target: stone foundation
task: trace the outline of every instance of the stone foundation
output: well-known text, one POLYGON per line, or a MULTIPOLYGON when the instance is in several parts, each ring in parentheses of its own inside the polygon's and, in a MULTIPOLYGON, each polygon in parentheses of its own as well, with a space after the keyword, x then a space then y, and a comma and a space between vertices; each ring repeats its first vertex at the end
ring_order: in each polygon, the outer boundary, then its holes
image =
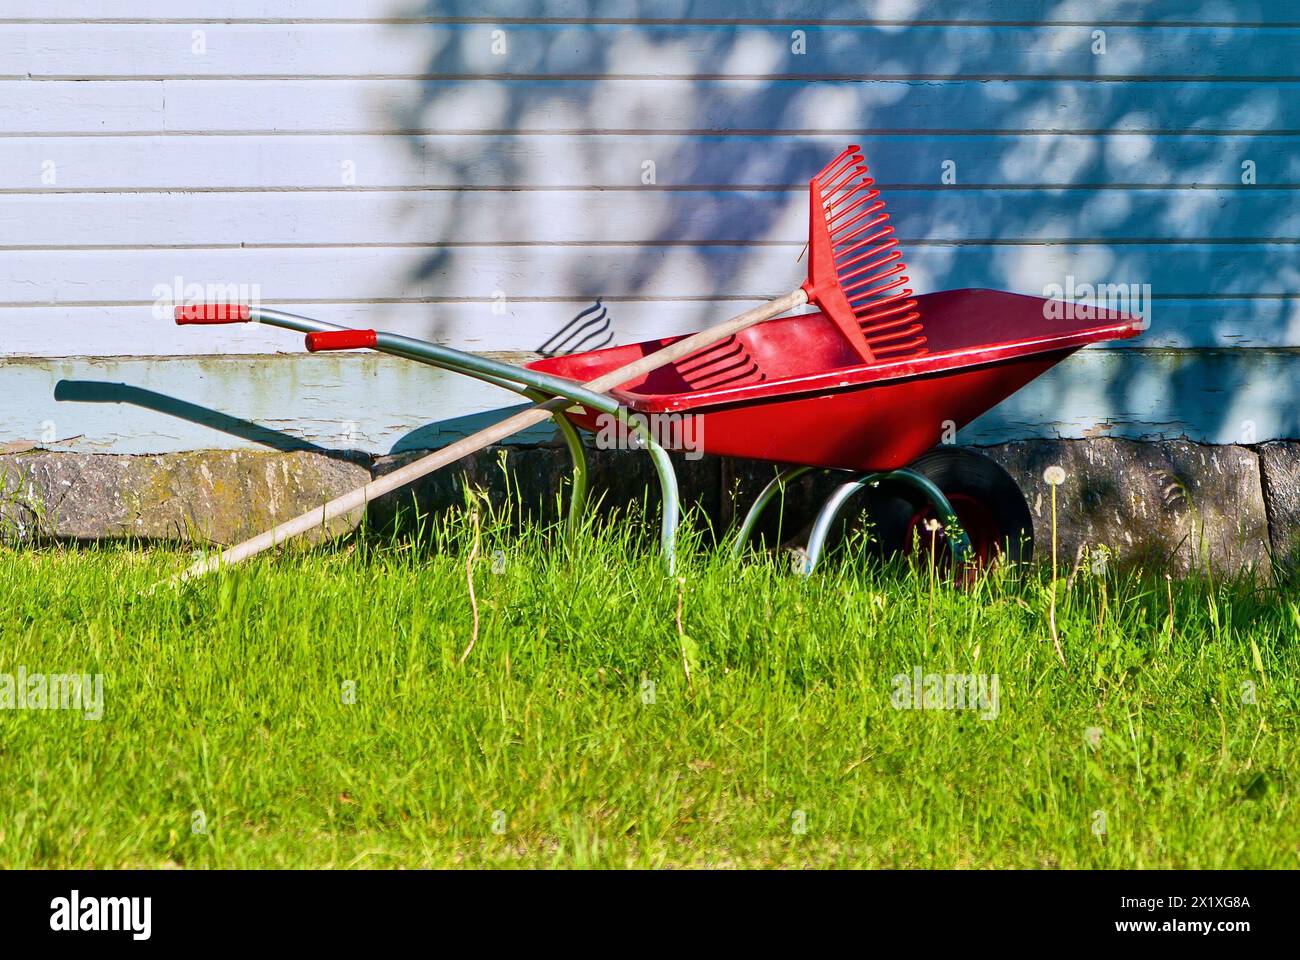
MULTIPOLYGON (((1069 564, 1081 545, 1107 545, 1120 559, 1165 564, 1180 572, 1201 564, 1220 571, 1266 570, 1272 561, 1289 570, 1300 568, 1300 442, 1274 442, 1256 446, 1207 446, 1183 441, 1141 442, 1100 439, 1024 441, 979 449, 1015 477, 1030 505, 1041 558, 1050 539, 1050 490, 1041 477, 1047 466, 1060 465, 1068 477, 1057 492, 1058 555, 1069 564)), ((302 452, 217 451, 151 456, 129 456, 32 451, 0 456, 0 535, 11 540, 44 536, 70 541, 108 540, 235 542, 414 459, 417 454, 375 458, 302 452)), ((378 529, 391 529, 403 503, 433 512, 463 503, 461 484, 468 479, 500 503, 507 494, 507 473, 500 466, 503 451, 510 483, 531 513, 554 516, 570 467, 563 446, 509 446, 486 450, 369 506, 369 522, 378 529)), ((675 455, 684 507, 698 507, 719 531, 727 529, 773 471, 771 464, 707 457, 692 462, 675 455)), ((592 496, 608 507, 624 506, 651 490, 651 503, 658 500, 657 482, 645 454, 591 450, 592 496)), ((812 476, 790 486, 787 497, 791 531, 809 517, 836 481, 834 476, 812 476)), ((362 517, 358 514, 335 522, 333 534, 353 528, 362 517)))

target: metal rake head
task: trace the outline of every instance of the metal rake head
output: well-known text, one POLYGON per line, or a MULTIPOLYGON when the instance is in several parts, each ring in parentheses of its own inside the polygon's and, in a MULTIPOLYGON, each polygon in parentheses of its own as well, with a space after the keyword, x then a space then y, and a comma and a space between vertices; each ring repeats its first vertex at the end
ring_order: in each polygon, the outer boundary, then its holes
POLYGON ((849 146, 810 181, 809 274, 803 287, 810 301, 818 305, 868 363, 923 355, 926 351, 926 340, 901 256, 888 213, 857 145, 849 146))

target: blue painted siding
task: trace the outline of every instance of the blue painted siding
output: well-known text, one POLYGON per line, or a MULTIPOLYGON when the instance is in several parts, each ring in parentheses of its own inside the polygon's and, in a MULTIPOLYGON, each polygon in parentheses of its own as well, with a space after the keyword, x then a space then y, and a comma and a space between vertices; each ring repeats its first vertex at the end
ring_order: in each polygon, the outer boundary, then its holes
POLYGON ((252 328, 176 329, 165 320, 167 300, 190 284, 241 285, 286 308, 486 351, 530 351, 597 298, 606 306, 614 339, 623 342, 698 328, 798 283, 806 216, 805 180, 846 142, 861 142, 891 209, 918 290, 984 285, 1040 295, 1053 284, 1150 284, 1152 329, 1135 342, 1086 351, 962 433, 971 443, 1038 435, 1182 436, 1227 443, 1300 435, 1300 0, 1191 4, 1169 0, 877 0, 519 0, 66 0, 8 0, 0 14, 0 446, 25 439, 70 449, 152 452, 190 448, 311 443, 387 450, 460 434, 501 401, 490 390, 369 357, 303 358, 293 337, 252 328), (211 359, 221 353, 261 355, 264 360, 211 359))

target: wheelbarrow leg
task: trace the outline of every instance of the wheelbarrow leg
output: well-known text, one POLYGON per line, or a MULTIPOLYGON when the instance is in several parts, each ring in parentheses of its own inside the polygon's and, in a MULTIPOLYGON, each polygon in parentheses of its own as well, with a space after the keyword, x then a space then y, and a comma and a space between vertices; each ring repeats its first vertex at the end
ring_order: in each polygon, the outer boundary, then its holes
MULTIPOLYGON (((659 480, 663 505, 661 532, 661 544, 667 571, 671 575, 675 568, 675 541, 679 520, 679 495, 675 472, 668 454, 655 440, 650 431, 637 420, 629 420, 623 410, 620 415, 626 427, 637 436, 651 457, 659 480)), ((571 457, 573 468, 573 488, 567 520, 567 531, 570 538, 577 534, 585 508, 589 487, 589 464, 580 433, 560 410, 552 418, 561 433, 571 457)), ((526 389, 523 394, 539 402, 550 398, 545 393, 526 389)), ((609 401, 609 410, 620 411, 615 401, 609 401)))
MULTIPOLYGON (((585 449, 578 431, 563 412, 557 412, 552 419, 561 434, 571 458, 573 483, 566 520, 567 533, 570 538, 574 537, 580 528, 589 488, 589 468, 585 449)), ((541 391, 525 390, 522 394, 536 402, 543 402, 551 398, 541 391)))
POLYGON ((571 538, 575 536, 580 528, 585 509, 589 483, 589 470, 585 449, 578 431, 568 419, 561 414, 554 418, 571 456, 573 471, 572 477, 573 485, 571 492, 567 520, 567 530, 571 538))
POLYGON ((969 540, 957 519, 955 511, 941 490, 929 479, 915 472, 903 469, 884 473, 863 474, 840 485, 822 507, 815 521, 809 538, 803 572, 805 576, 812 573, 822 554, 828 534, 849 499, 866 487, 875 486, 884 481, 896 482, 910 486, 919 491, 933 504, 940 515, 945 517, 944 526, 956 560, 961 563, 971 551, 969 540))
POLYGON ((679 519, 679 495, 675 471, 668 453, 654 439, 650 430, 637 419, 630 420, 624 416, 623 422, 642 441, 654 464, 661 488, 662 510, 661 535, 661 547, 668 575, 672 575, 675 570, 675 542, 679 519))
POLYGON ((809 536, 802 572, 805 576, 813 572, 824 548, 829 531, 845 505, 854 495, 878 479, 881 474, 865 474, 845 482, 838 486, 819 511, 809 536))
POLYGON ((769 503, 782 489, 787 483, 818 468, 807 466, 792 466, 783 469, 764 487, 743 519, 732 548, 732 554, 736 557, 741 556, 761 515, 769 503))

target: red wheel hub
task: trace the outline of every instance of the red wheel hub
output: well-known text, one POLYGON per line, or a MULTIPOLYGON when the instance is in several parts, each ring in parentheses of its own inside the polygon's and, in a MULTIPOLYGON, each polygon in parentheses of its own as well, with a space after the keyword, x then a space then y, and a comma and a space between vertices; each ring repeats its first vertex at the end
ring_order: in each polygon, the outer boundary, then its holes
MULTIPOLYGON (((951 494, 948 498, 970 542, 976 568, 981 569, 988 567, 999 553, 1002 536, 992 512, 980 502, 962 494, 951 494)), ((935 506, 928 503, 912 514, 906 529, 905 550, 909 552, 930 550, 933 543, 936 565, 943 567, 951 566, 952 554, 948 539, 942 531, 934 532, 925 528, 930 521, 944 522, 935 506)))

